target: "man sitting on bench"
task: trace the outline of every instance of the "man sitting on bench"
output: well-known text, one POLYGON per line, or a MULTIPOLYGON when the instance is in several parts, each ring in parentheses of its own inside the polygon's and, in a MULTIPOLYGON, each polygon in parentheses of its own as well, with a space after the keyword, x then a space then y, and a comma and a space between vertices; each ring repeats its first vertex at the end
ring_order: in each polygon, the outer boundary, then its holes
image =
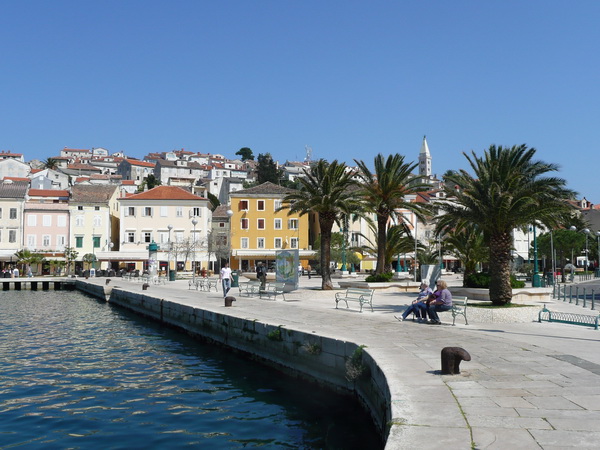
POLYGON ((405 320, 409 314, 413 313, 420 323, 421 322, 426 319, 426 302, 433 293, 426 282, 422 282, 420 286, 420 291, 416 300, 414 300, 410 306, 405 310, 401 317, 394 316, 397 320, 401 322, 405 320))

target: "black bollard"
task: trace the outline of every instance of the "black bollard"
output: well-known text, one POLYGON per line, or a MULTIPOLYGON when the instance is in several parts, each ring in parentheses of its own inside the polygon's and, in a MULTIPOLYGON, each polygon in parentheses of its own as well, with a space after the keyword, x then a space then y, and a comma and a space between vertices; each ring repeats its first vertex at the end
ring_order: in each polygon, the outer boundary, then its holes
POLYGON ((441 374, 449 374, 451 375, 460 374, 460 370, 459 366, 462 361, 471 361, 471 357, 469 353, 462 348, 458 347, 444 347, 441 352, 441 374))
POLYGON ((231 307, 233 301, 236 301, 236 298, 231 296, 228 296, 224 298, 225 307, 231 307))

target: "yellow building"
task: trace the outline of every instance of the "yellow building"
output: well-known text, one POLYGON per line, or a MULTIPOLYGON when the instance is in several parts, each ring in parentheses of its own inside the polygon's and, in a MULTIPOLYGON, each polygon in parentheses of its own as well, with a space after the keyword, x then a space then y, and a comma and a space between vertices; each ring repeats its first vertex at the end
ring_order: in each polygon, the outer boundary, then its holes
POLYGON ((290 250, 298 249, 301 263, 305 268, 308 264, 308 260, 314 258, 314 252, 309 245, 309 228, 308 215, 300 216, 296 214, 288 215, 288 210, 276 211, 282 204, 283 197, 293 190, 272 183, 267 182, 258 186, 230 193, 231 229, 230 239, 232 252, 231 257, 231 269, 240 269, 245 272, 254 271, 257 262, 266 263, 269 270, 274 270, 276 251, 285 249, 290 250))

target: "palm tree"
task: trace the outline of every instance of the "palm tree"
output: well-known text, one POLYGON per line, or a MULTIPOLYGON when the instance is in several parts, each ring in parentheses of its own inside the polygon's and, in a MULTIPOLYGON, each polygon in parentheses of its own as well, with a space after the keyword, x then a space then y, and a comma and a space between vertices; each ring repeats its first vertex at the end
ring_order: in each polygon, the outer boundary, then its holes
MULTIPOLYGON (((409 253, 414 251, 415 245, 414 237, 410 233, 405 224, 400 225, 394 225, 388 228, 386 238, 385 261, 385 267, 388 272, 392 270, 392 263, 395 257, 400 254, 409 253)), ((367 240, 371 245, 363 249, 372 254, 377 254, 377 246, 367 239, 367 240)))
POLYGON ((440 205, 446 213, 444 220, 466 221, 477 225, 483 232, 489 247, 490 297, 494 305, 502 305, 511 302, 512 292, 510 282, 511 251, 513 246, 512 233, 514 229, 533 224, 543 224, 549 228, 553 228, 565 222, 573 210, 567 199, 574 198, 575 193, 565 187, 565 179, 545 175, 558 170, 558 165, 533 160, 536 150, 523 145, 508 148, 492 145, 482 156, 464 154, 474 172, 473 176, 462 169, 456 174, 448 176, 447 186, 458 186, 457 190, 447 188, 448 195, 456 198, 455 202, 445 201, 440 205))
POLYGON ((47 158, 47 159, 43 161, 43 167, 46 169, 50 169, 54 170, 58 168, 58 160, 57 160, 53 158, 47 158))
POLYGON ((361 193, 368 209, 376 214, 377 222, 377 264, 376 273, 383 273, 386 269, 386 253, 387 229, 391 218, 396 219, 396 223, 401 223, 405 220, 399 210, 408 210, 414 212, 421 217, 424 212, 424 207, 407 199, 407 197, 427 189, 419 177, 414 177, 411 173, 418 165, 414 163, 405 163, 405 157, 398 154, 388 156, 387 161, 382 154, 378 154, 374 161, 374 172, 373 174, 363 161, 355 161, 359 169, 358 175, 361 180, 361 193))
POLYGON ((458 258, 461 262, 464 268, 463 286, 466 287, 467 278, 476 272, 477 264, 487 261, 489 254, 489 249, 485 243, 483 234, 477 225, 470 223, 460 226, 448 231, 444 238, 444 242, 449 252, 458 258))
POLYGON ((295 213, 302 215, 310 213, 317 213, 321 236, 320 253, 320 264, 322 276, 322 289, 333 290, 330 271, 330 263, 331 259, 330 250, 333 223, 339 222, 341 215, 357 211, 361 204, 360 200, 351 188, 354 183, 351 172, 347 170, 346 165, 335 160, 330 163, 322 159, 311 166, 310 170, 304 170, 305 176, 297 178, 301 184, 300 190, 287 194, 282 201, 283 205, 281 209, 289 209, 288 215, 295 213))

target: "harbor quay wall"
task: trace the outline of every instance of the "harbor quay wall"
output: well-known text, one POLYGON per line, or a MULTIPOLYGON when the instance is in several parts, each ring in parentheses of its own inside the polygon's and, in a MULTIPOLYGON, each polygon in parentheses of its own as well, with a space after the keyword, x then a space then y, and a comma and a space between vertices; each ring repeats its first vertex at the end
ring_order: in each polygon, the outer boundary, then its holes
POLYGON ((76 289, 162 323, 184 330, 189 334, 242 352, 253 358, 274 366, 286 373, 323 385, 342 393, 354 395, 370 414, 382 437, 382 442, 386 441, 392 416, 391 405, 391 395, 385 375, 368 351, 355 343, 313 333, 287 328, 283 326, 235 316, 235 308, 228 308, 221 312, 180 303, 148 294, 129 291, 115 287, 102 286, 77 280, 76 289))

